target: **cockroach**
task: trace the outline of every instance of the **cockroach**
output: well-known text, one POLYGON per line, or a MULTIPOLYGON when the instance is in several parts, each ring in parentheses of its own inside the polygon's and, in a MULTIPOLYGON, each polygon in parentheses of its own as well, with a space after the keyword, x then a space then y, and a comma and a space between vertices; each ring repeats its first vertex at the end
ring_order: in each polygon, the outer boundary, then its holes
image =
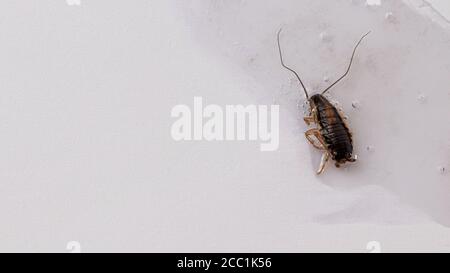
POLYGON ((277 39, 281 65, 296 76, 300 83, 310 107, 309 112, 309 116, 304 117, 304 120, 309 127, 312 123, 317 126, 305 132, 306 139, 316 148, 323 152, 319 168, 316 174, 322 174, 326 164, 330 157, 335 162, 335 166, 339 168, 343 164, 347 162, 355 162, 357 158, 353 153, 353 139, 345 118, 342 112, 337 110, 335 106, 324 96, 329 90, 348 75, 357 49, 361 42, 370 32, 370 31, 362 36, 354 48, 346 72, 339 78, 323 91, 310 97, 306 88, 298 73, 284 63, 280 43, 280 35, 282 28, 277 32, 277 39))

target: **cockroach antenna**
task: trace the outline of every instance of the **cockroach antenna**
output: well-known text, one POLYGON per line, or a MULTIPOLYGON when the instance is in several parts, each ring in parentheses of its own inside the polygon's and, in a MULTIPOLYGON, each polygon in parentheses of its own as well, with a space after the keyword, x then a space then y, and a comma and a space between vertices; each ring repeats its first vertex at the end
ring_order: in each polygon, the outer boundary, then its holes
POLYGON ((346 71, 342 76, 327 88, 321 93, 322 95, 326 93, 328 91, 335 85, 340 81, 347 76, 350 70, 353 60, 355 53, 358 47, 364 38, 372 32, 370 31, 364 35, 362 36, 354 48, 350 61, 350 62, 346 71))
POLYGON ((300 77, 296 71, 285 65, 283 60, 281 48, 280 43, 280 34, 282 30, 282 28, 280 28, 277 34, 277 38, 279 54, 280 56, 281 65, 286 69, 290 71, 295 74, 295 75, 299 81, 303 89, 307 99, 309 100, 309 96, 304 84, 303 83, 300 77))

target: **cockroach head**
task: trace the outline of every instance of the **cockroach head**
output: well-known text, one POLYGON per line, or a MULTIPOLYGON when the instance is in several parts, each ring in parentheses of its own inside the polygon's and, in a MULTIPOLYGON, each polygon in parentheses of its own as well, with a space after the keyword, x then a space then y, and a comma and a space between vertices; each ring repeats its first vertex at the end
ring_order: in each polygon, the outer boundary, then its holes
POLYGON ((309 98, 309 101, 310 107, 314 107, 322 103, 323 104, 328 100, 321 94, 315 94, 309 98))

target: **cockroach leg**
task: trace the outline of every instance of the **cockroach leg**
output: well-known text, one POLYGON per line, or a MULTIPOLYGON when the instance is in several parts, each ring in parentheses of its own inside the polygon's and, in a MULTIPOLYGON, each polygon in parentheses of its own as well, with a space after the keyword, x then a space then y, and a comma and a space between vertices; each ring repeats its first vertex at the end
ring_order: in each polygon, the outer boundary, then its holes
POLYGON ((303 117, 305 122, 308 126, 312 123, 316 123, 317 122, 316 119, 317 115, 316 117, 316 110, 314 107, 311 111, 310 116, 303 117))
POLYGON ((325 149, 327 147, 325 141, 324 141, 322 136, 319 130, 320 129, 316 129, 314 132, 314 134, 319 141, 325 149))
POLYGON ((314 129, 310 129, 305 132, 305 136, 310 143, 316 148, 320 150, 325 150, 324 142, 322 141, 319 130, 316 128, 312 128, 314 129), (318 145, 316 141, 312 138, 314 136, 319 141, 321 145, 318 145))
POLYGON ((315 117, 309 116, 308 117, 304 117, 304 120, 305 122, 308 126, 315 121, 314 118, 315 117))
POLYGON ((317 174, 320 175, 323 171, 330 156, 328 152, 324 152, 322 156, 320 165, 318 171, 317 169, 317 174))

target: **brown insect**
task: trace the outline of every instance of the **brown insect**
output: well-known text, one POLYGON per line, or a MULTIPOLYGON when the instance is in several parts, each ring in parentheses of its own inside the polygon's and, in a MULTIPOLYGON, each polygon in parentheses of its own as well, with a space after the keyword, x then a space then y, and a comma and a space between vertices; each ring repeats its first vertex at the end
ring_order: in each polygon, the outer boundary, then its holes
POLYGON ((354 48, 347 70, 343 75, 322 92, 309 97, 306 88, 297 72, 285 65, 283 59, 280 44, 280 38, 281 28, 277 34, 277 39, 280 58, 282 66, 296 75, 303 89, 310 106, 310 111, 309 116, 303 118, 307 125, 313 123, 318 127, 307 130, 305 133, 307 140, 316 148, 323 151, 320 165, 317 174, 322 174, 326 164, 330 157, 334 161, 336 168, 347 162, 356 162, 356 155, 353 155, 353 144, 352 135, 346 122, 343 113, 337 110, 335 106, 324 97, 324 94, 345 77, 347 76, 350 70, 356 50, 362 41, 370 32, 370 31, 361 37, 354 48))

